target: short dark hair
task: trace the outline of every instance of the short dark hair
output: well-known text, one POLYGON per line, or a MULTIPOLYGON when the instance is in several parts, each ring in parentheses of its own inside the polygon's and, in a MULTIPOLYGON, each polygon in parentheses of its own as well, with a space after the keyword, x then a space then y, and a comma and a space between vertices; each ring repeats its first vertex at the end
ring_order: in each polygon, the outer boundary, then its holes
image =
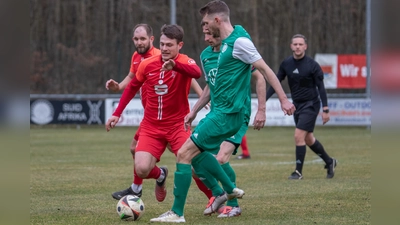
POLYGON ((179 43, 183 41, 184 33, 184 31, 182 27, 178 25, 174 24, 166 25, 165 23, 161 28, 161 35, 164 35, 171 39, 176 39, 177 41, 177 43, 179 43))
POLYGON ((307 39, 304 35, 300 34, 296 34, 291 38, 291 42, 294 40, 292 39, 299 38, 303 38, 306 44, 307 44, 307 39))
POLYGON ((153 36, 153 30, 151 26, 147 24, 141 23, 143 24, 137 24, 133 29, 133 34, 137 28, 142 27, 146 30, 146 32, 149 37, 153 36))
POLYGON ((223 13, 229 17, 230 13, 229 7, 228 6, 224 1, 218 0, 214 0, 209 2, 199 10, 199 13, 203 16, 207 14, 223 13))

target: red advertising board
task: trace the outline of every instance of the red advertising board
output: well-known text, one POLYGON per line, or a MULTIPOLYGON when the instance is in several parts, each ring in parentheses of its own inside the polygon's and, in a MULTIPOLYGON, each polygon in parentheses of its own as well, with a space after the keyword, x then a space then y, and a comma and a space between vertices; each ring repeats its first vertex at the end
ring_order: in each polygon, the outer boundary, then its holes
POLYGON ((338 60, 337 65, 337 88, 342 88, 346 89, 351 88, 357 89, 358 88, 366 88, 366 78, 367 74, 366 67, 366 55, 355 55, 349 54, 347 55, 338 55, 337 60, 338 60))

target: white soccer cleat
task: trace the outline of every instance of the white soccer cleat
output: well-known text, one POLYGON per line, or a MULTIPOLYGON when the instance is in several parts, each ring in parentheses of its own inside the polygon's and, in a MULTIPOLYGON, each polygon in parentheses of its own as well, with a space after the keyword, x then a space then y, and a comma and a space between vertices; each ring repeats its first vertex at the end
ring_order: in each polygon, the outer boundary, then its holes
POLYGON ((228 195, 228 200, 234 199, 235 198, 240 198, 238 199, 242 198, 245 193, 244 191, 238 188, 234 188, 232 192, 233 193, 228 194, 227 197, 228 195))
POLYGON ((167 211, 167 212, 163 214, 156 218, 153 218, 149 221, 152 222, 158 222, 175 223, 184 223, 186 222, 184 216, 180 216, 175 213, 172 211, 167 211))

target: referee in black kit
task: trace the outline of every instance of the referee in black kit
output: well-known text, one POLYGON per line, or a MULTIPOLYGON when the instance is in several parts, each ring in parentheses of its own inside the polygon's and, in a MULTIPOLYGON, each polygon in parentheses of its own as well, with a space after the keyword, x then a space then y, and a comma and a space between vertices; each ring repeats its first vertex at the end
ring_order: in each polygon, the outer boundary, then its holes
MULTIPOLYGON (((291 92, 292 99, 296 109, 294 113, 294 119, 296 127, 294 136, 296 147, 296 169, 289 177, 289 179, 303 179, 302 170, 306 152, 306 144, 314 152, 323 159, 326 164, 327 174, 326 178, 333 178, 337 161, 328 155, 323 146, 313 135, 316 119, 320 111, 321 101, 323 107, 322 120, 324 125, 330 120, 325 87, 323 82, 324 74, 319 64, 305 54, 307 47, 307 40, 305 35, 297 34, 292 37, 290 45, 293 55, 287 58, 281 63, 277 76, 280 81, 284 80, 287 75, 288 82, 291 92)), ((267 100, 275 93, 274 89, 270 87, 267 92, 267 100)))

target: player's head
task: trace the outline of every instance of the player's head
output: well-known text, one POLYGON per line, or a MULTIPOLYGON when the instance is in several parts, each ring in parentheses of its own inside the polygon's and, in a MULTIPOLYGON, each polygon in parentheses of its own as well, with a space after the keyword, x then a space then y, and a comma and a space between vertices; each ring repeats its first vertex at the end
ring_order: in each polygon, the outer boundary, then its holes
POLYGON ((134 43, 136 50, 139 54, 143 54, 147 52, 153 45, 154 38, 153 33, 153 29, 147 24, 138 24, 134 27, 133 31, 133 35, 132 39, 134 43))
POLYGON ((221 44, 221 38, 218 36, 211 34, 211 32, 207 29, 205 29, 205 27, 202 23, 202 27, 204 35, 204 39, 210 46, 214 48, 214 50, 219 51, 219 48, 221 44))
POLYGON ((205 28, 206 29, 210 30, 210 31, 213 35, 220 36, 220 28, 221 22, 230 22, 229 18, 230 14, 230 12, 229 8, 225 2, 219 0, 215 0, 208 3, 199 10, 200 13, 202 17, 202 24, 204 24, 205 28))
POLYGON ((304 57, 306 49, 307 49, 307 40, 305 36, 301 34, 296 34, 292 37, 291 41, 291 45, 290 46, 293 53, 294 58, 298 58, 297 59, 304 57))
POLYGON ((178 25, 173 24, 171 25, 163 25, 161 29, 160 46, 161 54, 164 61, 175 58, 179 53, 179 50, 182 48, 183 44, 183 40, 184 32, 182 27, 178 25))

